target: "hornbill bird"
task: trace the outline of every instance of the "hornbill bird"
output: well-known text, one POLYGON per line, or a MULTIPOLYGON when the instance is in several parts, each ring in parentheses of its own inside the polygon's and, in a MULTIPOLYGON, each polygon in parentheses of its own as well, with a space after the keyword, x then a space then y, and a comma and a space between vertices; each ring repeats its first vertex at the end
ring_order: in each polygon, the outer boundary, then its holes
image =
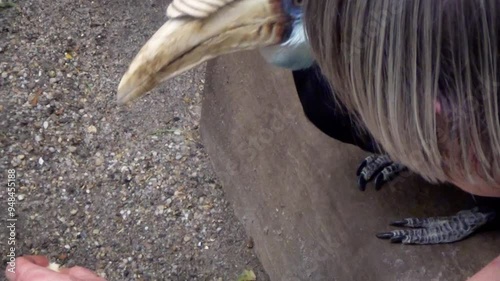
MULTIPOLYGON (((365 159, 358 170, 360 189, 364 189, 367 182, 375 178, 377 188, 405 169, 403 165, 393 162, 382 151, 372 137, 354 115, 348 112, 334 97, 334 93, 315 62, 307 38, 303 22, 302 0, 175 0, 167 8, 168 20, 141 49, 122 78, 118 88, 118 103, 122 104, 130 102, 149 91, 161 83, 182 73, 210 59, 226 54, 246 50, 259 49, 264 58, 271 64, 292 70, 297 91, 304 111, 309 120, 324 133, 335 139, 355 145, 365 150, 376 154, 365 159)), ((392 242, 400 242, 406 244, 426 244, 449 243, 464 239, 481 227, 497 220, 495 210, 475 208, 447 217, 420 219, 409 218, 392 224, 411 228, 379 234, 379 238, 390 238, 392 242)))

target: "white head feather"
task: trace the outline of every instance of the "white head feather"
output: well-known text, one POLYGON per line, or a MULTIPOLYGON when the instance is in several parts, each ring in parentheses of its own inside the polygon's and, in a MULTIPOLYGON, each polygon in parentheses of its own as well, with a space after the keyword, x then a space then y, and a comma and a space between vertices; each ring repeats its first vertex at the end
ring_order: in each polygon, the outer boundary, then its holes
POLYGON ((218 10, 222 7, 227 5, 238 0, 175 0, 167 7, 167 16, 171 19, 179 18, 184 17, 203 18, 207 17, 218 10))

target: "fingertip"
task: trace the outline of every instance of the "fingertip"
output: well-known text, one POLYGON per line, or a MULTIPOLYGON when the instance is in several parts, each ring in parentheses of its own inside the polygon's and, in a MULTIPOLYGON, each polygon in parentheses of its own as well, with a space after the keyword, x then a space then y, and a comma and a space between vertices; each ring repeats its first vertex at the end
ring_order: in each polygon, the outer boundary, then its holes
POLYGON ((500 256, 499 256, 485 267, 479 272, 469 279, 467 280, 470 281, 500 281, 500 256))
POLYGON ((16 258, 12 263, 8 263, 5 273, 7 280, 12 281, 16 280, 17 274, 21 274, 23 272, 28 271, 37 266, 46 267, 49 262, 47 257, 43 256, 25 255, 27 256, 21 256, 16 258))
POLYGON ((32 263, 39 266, 46 267, 49 265, 49 261, 48 257, 44 256, 36 255, 38 256, 32 255, 27 255, 25 256, 19 257, 17 260, 18 264, 27 262, 32 263))
POLYGON ((8 281, 33 281, 37 280, 64 281, 70 281, 69 276, 62 275, 49 269, 44 266, 38 265, 37 263, 44 265, 47 259, 33 256, 26 257, 21 257, 16 260, 15 270, 11 270, 7 269, 6 276, 8 281))
POLYGON ((59 270, 59 274, 60 273, 68 275, 70 274, 70 268, 60 268, 59 270))
POLYGON ((493 264, 497 266, 498 267, 500 267, 500 256, 496 258, 493 262, 493 264))
POLYGON ((104 278, 100 277, 94 272, 86 268, 78 266, 74 266, 74 267, 68 269, 68 273, 71 277, 75 277, 83 280, 92 281, 106 281, 104 278))
POLYGON ((13 271, 12 267, 9 265, 8 265, 5 271, 5 275, 8 281, 15 281, 15 271, 13 271))

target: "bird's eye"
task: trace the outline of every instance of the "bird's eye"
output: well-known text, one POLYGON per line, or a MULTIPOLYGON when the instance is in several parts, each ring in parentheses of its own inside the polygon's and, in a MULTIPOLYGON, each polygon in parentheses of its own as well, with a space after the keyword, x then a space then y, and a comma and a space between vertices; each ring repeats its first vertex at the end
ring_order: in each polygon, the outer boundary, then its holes
POLYGON ((293 5, 296 6, 301 7, 303 4, 303 0, 293 0, 293 5))

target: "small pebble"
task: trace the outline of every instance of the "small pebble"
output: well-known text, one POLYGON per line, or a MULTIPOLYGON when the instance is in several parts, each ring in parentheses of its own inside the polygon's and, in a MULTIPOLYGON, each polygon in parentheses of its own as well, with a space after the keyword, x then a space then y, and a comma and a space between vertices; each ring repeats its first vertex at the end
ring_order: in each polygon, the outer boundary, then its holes
POLYGON ((157 206, 155 213, 155 215, 160 215, 164 213, 164 206, 162 205, 158 205, 160 206, 157 206))
POLYGON ((97 133, 97 128, 95 126, 91 125, 92 126, 87 127, 87 132, 90 133, 97 133))
POLYGON ((95 160, 96 167, 97 166, 101 166, 104 162, 104 161, 103 157, 97 157, 95 160))
POLYGON ((68 257, 67 254, 63 253, 61 253, 58 257, 59 260, 61 261, 65 261, 67 258, 68 257))
POLYGON ((252 249, 254 246, 254 242, 253 237, 252 239, 251 237, 247 239, 247 241, 246 245, 248 249, 252 249))

